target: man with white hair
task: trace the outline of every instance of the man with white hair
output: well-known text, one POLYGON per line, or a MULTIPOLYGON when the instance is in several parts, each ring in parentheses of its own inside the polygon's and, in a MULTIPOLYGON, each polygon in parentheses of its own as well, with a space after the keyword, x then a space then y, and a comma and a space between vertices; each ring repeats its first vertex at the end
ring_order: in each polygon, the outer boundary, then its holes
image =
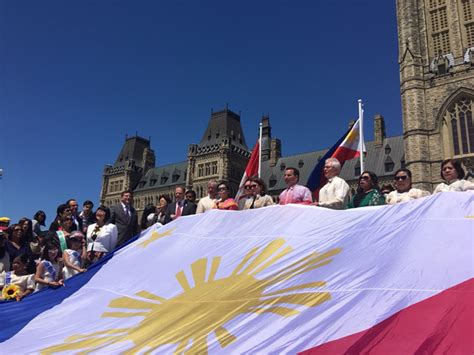
POLYGON ((218 184, 216 180, 210 180, 208 183, 208 196, 201 198, 198 203, 197 207, 196 214, 201 213, 203 213, 213 208, 217 197, 217 188, 218 184))
POLYGON ((321 189, 319 193, 319 201, 316 205, 323 207, 334 209, 345 209, 348 201, 349 185, 343 179, 338 176, 340 172, 341 168, 340 162, 335 158, 330 158, 325 161, 324 174, 328 181, 321 189))

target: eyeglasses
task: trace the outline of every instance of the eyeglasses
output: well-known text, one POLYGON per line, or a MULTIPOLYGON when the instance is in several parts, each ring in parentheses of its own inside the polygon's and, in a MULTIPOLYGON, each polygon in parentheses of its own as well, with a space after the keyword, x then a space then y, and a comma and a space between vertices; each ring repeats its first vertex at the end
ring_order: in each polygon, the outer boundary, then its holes
POLYGON ((14 228, 15 233, 16 232, 21 231, 23 230, 20 228, 14 228))
POLYGON ((244 187, 246 190, 249 190, 253 187, 250 185, 248 185, 244 187))
POLYGON ((217 190, 221 191, 227 191, 228 189, 224 187, 222 187, 217 190))
POLYGON ((396 181, 401 180, 405 180, 409 177, 406 175, 402 175, 404 176, 395 176, 394 179, 396 181))
POLYGON ((254 188, 260 185, 257 184, 253 184, 252 183, 251 188, 254 188))
POLYGON ((361 176, 360 175, 359 180, 369 180, 370 178, 370 176, 361 176))

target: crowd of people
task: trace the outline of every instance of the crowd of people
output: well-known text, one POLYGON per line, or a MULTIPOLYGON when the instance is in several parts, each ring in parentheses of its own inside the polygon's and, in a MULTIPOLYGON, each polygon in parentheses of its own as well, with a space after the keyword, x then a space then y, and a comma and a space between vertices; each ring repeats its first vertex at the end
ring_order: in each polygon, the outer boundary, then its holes
MULTIPOLYGON (((208 195, 202 198, 196 204, 196 193, 181 186, 176 187, 173 201, 166 195, 160 196, 158 206, 149 205, 145 207, 139 224, 137 212, 132 203, 133 197, 131 191, 125 191, 121 193, 120 203, 111 207, 100 206, 93 212, 94 204, 90 201, 85 201, 80 212, 78 202, 73 198, 57 206, 57 214, 47 230, 42 229, 46 224, 46 215, 42 210, 35 213, 32 219, 23 218, 13 225, 8 217, 0 217, 0 289, 2 293, 1 299, 13 299, 20 300, 27 295, 46 287, 58 288, 64 285, 64 281, 76 274, 86 272, 88 267, 128 241, 142 230, 156 224, 163 225, 183 216, 206 212, 213 209, 228 210, 241 210, 262 208, 276 203, 268 194, 265 182, 260 177, 251 177, 245 182, 243 195, 236 199, 231 197, 229 185, 224 182, 219 183, 214 180, 208 182, 208 195)), ((285 168, 284 179, 287 187, 279 196, 278 201, 280 205, 299 204, 316 206, 333 209, 358 208, 366 206, 400 203, 430 195, 429 192, 412 187, 412 172, 404 168, 395 172, 392 184, 379 188, 377 175, 369 171, 365 171, 359 176, 357 190, 353 196, 349 197, 350 187, 340 176, 341 166, 337 159, 330 158, 325 161, 324 172, 327 183, 320 189, 317 201, 313 201, 313 193, 306 187, 299 184, 299 170, 292 167, 285 168)), ((474 183, 464 179, 465 173, 460 162, 449 158, 441 163, 441 177, 444 181, 435 188, 434 193, 453 191, 474 190, 474 183)))

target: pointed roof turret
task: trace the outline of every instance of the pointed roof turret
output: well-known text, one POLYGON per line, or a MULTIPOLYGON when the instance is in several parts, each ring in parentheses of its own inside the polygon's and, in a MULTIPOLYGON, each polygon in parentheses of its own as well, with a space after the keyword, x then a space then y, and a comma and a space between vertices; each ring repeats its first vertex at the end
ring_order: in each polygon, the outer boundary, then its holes
POLYGON ((125 142, 114 164, 114 168, 115 167, 123 166, 127 160, 131 160, 135 161, 135 165, 143 168, 142 164, 142 160, 143 154, 146 148, 150 149, 150 140, 140 137, 136 135, 132 137, 126 137, 125 142))
POLYGON ((198 147, 210 146, 216 144, 221 144, 224 139, 228 139, 229 143, 245 150, 248 150, 241 125, 240 120, 240 116, 227 108, 223 110, 212 113, 208 125, 200 142, 198 147))

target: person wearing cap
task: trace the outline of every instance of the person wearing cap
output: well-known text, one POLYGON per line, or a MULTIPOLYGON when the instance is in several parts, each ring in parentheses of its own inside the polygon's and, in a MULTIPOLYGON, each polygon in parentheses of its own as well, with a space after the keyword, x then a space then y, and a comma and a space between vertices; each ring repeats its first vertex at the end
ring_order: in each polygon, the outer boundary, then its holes
POLYGON ((0 227, 7 227, 7 228, 9 227, 10 219, 11 218, 5 217, 0 217, 0 227))
POLYGON ((84 234, 80 231, 73 231, 67 240, 67 249, 65 249, 62 256, 64 264, 63 273, 64 281, 75 275, 87 271, 87 269, 83 268, 83 264, 87 257, 87 254, 84 234))

